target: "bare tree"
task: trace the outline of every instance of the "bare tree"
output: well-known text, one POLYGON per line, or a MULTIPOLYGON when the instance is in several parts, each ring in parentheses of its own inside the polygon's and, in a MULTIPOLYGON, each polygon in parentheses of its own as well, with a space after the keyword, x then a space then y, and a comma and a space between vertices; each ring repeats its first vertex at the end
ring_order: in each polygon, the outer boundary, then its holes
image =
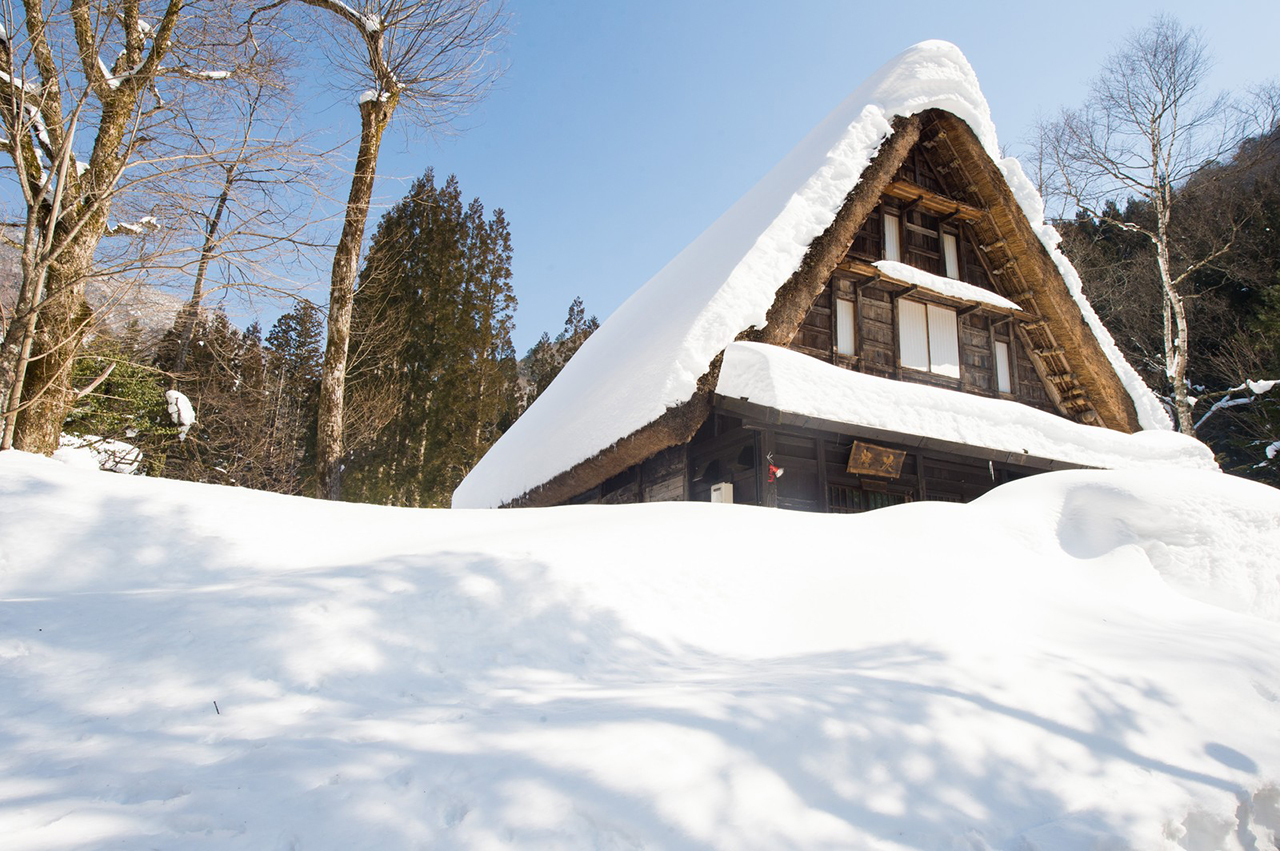
POLYGON ((1226 96, 1206 93, 1205 82, 1212 65, 1201 33, 1184 28, 1172 17, 1160 16, 1130 35, 1105 63, 1081 109, 1064 110, 1056 120, 1041 123, 1037 151, 1044 161, 1040 170, 1050 194, 1075 204, 1096 219, 1141 235, 1153 244, 1161 296, 1162 366, 1179 431, 1194 434, 1187 379, 1189 351, 1188 284, 1193 274, 1231 249, 1231 231, 1210 244, 1175 237, 1181 210, 1179 191, 1188 181, 1233 152, 1249 131, 1241 114, 1226 96), (1150 212, 1150 220, 1125 215, 1133 206, 1125 201, 1136 197, 1150 212))
MULTIPOLYGON (((276 62, 272 62, 272 72, 228 81, 228 87, 236 96, 227 103, 227 134, 238 129, 236 142, 208 139, 181 115, 192 148, 202 151, 206 162, 181 191, 167 194, 168 219, 186 225, 176 247, 164 259, 164 272, 186 286, 190 294, 176 321, 176 349, 164 364, 178 378, 185 368, 205 298, 218 288, 235 288, 243 295, 291 289, 286 282, 266 283, 275 276, 267 269, 287 259, 286 266, 294 267, 302 254, 317 246, 305 237, 315 218, 307 207, 317 198, 315 173, 321 157, 298 139, 287 136, 282 117, 288 110, 287 83, 276 62), (210 287, 211 273, 217 264, 223 268, 222 283, 210 287), (182 238, 194 239, 199 247, 192 250, 182 238)), ((157 271, 157 258, 150 258, 151 271, 157 271)))
MULTIPOLYGON (((358 94, 361 129, 342 229, 332 265, 326 351, 322 375, 317 446, 317 495, 322 498, 339 499, 343 445, 344 397, 354 285, 375 178, 381 139, 398 108, 403 108, 416 123, 427 128, 445 127, 453 117, 483 96, 498 70, 491 61, 492 46, 502 32, 504 16, 500 0, 366 0, 353 6, 339 0, 297 0, 314 9, 336 26, 324 26, 336 38, 332 58, 347 87, 358 94)), ((279 7, 289 0, 278 0, 263 10, 279 7)))
POLYGON ((0 116, 15 183, 24 201, 20 293, 0 354, 0 387, 3 391, 4 433, 0 448, 16 447, 46 453, 56 448, 63 418, 75 395, 70 386, 71 365, 90 323, 84 291, 95 270, 95 257, 103 236, 143 237, 156 225, 155 219, 110 223, 122 187, 160 187, 205 154, 176 147, 168 135, 175 116, 197 110, 202 92, 252 62, 252 52, 228 25, 232 0, 189 7, 177 0, 159 3, 64 0, 46 8, 39 0, 23 0, 22 6, 0 8, 0 116))

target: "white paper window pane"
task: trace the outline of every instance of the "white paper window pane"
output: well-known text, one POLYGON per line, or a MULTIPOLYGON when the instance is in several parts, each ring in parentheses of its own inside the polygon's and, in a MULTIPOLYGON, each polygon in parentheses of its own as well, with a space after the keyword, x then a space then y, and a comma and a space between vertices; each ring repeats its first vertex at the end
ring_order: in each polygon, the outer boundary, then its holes
POLYGON ((854 305, 852 301, 841 299, 836 300, 836 338, 837 354, 851 356, 855 354, 855 328, 854 305))
POLYGON ((942 239, 945 263, 946 277, 954 279, 960 279, 957 238, 954 234, 944 233, 942 239))
POLYGON ((930 361, 930 371, 955 378, 960 378, 957 319, 955 310, 930 304, 927 308, 928 338, 930 361))
POLYGON ((997 386, 999 392, 1006 393, 1011 392, 1011 377, 1009 359, 1009 343, 996 341, 995 348, 997 386))
POLYGON ((926 306, 922 303, 900 298, 898 302, 900 351, 901 366, 914 369, 925 370, 930 369, 929 339, 926 321, 926 306))
POLYGON ((886 214, 884 216, 884 259, 894 261, 901 261, 899 219, 896 215, 886 214))

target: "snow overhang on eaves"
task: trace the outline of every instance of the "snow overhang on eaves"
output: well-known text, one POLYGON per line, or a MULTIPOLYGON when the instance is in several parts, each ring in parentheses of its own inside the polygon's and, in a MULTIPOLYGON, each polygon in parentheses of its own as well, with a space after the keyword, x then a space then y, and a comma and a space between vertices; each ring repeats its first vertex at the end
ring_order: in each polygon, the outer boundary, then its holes
POLYGON ((1217 470, 1211 450, 1197 440, 1169 431, 1128 433, 1081 424, 1011 400, 986 397, 935 386, 885 378, 848 370, 788 349, 751 343, 735 343, 726 349, 716 389, 717 403, 728 410, 774 424, 815 429, 916 447, 937 449, 987 460, 1014 463, 1046 470, 1074 467, 1121 469, 1164 467, 1217 470))

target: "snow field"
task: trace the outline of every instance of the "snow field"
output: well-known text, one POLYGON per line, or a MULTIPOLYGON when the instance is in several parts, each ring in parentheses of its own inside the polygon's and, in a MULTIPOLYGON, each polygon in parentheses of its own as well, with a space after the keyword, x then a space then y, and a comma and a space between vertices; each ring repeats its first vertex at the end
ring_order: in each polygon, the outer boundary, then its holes
POLYGON ((254 492, 90 472, 9 451, 0 455, 0 829, 5 849, 138 848, 524 848, 1193 849, 1273 848, 1280 816, 1280 493, 1217 472, 1056 472, 1008 485, 967 506, 923 502, 845 518, 732 506, 670 504, 507 511, 421 511, 329 504, 254 492))

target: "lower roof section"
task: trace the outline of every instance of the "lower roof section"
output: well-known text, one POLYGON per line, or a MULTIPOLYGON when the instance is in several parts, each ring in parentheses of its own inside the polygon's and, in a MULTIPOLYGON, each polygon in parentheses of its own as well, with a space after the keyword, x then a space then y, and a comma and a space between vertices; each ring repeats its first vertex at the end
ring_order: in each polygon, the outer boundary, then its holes
POLYGON ((1115 469, 1162 467, 1218 470, 1209 447, 1192 438, 1170 431, 1142 431, 1132 434, 1077 423, 1015 402, 857 373, 784 348, 740 341, 727 347, 716 390, 717 403, 726 409, 780 424, 817 429, 970 455, 981 458, 1047 469, 1076 466, 1115 469))

